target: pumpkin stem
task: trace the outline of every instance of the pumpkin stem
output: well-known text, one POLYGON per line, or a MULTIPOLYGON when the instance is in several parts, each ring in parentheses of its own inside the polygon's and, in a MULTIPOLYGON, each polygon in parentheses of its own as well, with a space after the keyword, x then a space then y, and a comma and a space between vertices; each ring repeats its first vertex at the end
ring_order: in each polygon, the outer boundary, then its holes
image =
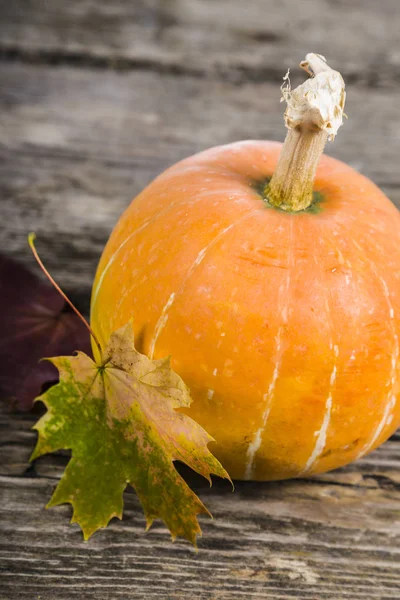
POLYGON ((289 76, 289 70, 284 78, 284 82, 281 88, 283 97, 287 104, 284 116, 288 132, 274 173, 264 192, 268 203, 283 210, 294 212, 305 210, 312 202, 312 193, 317 166, 327 140, 333 140, 342 123, 345 100, 344 82, 340 73, 330 68, 323 56, 310 53, 300 65, 311 77, 295 89, 291 91, 289 76))

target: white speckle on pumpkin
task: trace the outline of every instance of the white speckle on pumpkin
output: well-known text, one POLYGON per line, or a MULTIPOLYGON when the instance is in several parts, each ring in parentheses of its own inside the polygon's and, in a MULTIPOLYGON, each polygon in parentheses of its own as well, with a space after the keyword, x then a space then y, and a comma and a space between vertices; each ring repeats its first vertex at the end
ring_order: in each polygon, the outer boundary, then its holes
POLYGON ((210 389, 207 392, 207 396, 208 400, 211 400, 212 399, 214 394, 214 390, 210 389))
POLYGON ((210 292, 210 288, 206 286, 199 286, 197 289, 198 293, 203 293, 208 294, 210 292))

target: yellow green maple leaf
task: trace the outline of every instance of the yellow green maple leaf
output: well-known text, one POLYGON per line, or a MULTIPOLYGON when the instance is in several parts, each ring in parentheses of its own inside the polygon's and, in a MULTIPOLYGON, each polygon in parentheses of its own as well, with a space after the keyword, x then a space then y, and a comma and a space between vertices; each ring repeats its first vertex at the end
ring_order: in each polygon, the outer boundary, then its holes
POLYGON ((59 370, 61 381, 38 398, 46 405, 47 411, 34 427, 38 432, 38 442, 31 459, 62 449, 71 449, 72 456, 48 506, 71 502, 73 509, 72 522, 78 522, 86 540, 98 529, 106 526, 113 517, 123 518, 123 493, 128 483, 134 488, 142 504, 148 528, 157 517, 167 524, 173 539, 180 535, 195 544, 197 534, 202 533, 196 516, 201 513, 211 514, 179 474, 173 464, 175 460, 182 461, 211 482, 211 474, 230 479, 228 474, 208 448, 208 443, 213 440, 200 425, 176 409, 189 406, 191 402, 190 392, 182 380, 171 368, 169 359, 153 360, 135 350, 132 326, 128 324, 111 335, 100 361, 95 362, 82 352, 74 356, 49 359, 59 370))

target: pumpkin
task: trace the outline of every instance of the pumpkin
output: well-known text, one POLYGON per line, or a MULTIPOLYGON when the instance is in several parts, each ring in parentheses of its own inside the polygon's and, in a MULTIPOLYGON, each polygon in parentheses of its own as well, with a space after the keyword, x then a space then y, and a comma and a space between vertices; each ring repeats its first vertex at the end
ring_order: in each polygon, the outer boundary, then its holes
POLYGON ((106 246, 98 268, 92 295, 91 324, 102 344, 132 317, 139 349, 154 358, 172 355, 172 365, 189 386, 195 402, 186 411, 214 437, 213 451, 233 478, 261 480, 290 478, 323 472, 349 463, 376 448, 392 434, 400 422, 399 392, 400 312, 400 217, 396 208, 372 182, 348 166, 321 153, 328 137, 333 137, 340 125, 344 102, 343 80, 319 55, 308 55, 303 67, 313 76, 295 90, 285 87, 287 137, 284 145, 268 141, 246 141, 209 149, 176 164, 158 177, 136 198, 121 217, 106 246), (310 105, 303 107, 312 90, 310 105))

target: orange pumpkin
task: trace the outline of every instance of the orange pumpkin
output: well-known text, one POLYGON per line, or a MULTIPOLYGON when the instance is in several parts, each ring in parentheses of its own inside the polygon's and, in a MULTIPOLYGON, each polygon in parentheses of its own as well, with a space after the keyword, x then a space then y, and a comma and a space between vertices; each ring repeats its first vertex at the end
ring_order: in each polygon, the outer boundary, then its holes
POLYGON ((265 189, 277 168, 282 145, 274 142, 247 141, 208 150, 183 161, 164 172, 135 199, 118 222, 102 255, 93 288, 91 324, 101 343, 132 317, 139 349, 155 359, 172 354, 172 365, 190 388, 195 401, 187 412, 217 440, 212 449, 233 478, 262 480, 294 477, 337 468, 371 451, 389 437, 400 423, 399 337, 400 333, 400 214, 377 186, 345 164, 323 155, 315 175, 313 204, 302 210, 283 210, 266 202, 265 189))

